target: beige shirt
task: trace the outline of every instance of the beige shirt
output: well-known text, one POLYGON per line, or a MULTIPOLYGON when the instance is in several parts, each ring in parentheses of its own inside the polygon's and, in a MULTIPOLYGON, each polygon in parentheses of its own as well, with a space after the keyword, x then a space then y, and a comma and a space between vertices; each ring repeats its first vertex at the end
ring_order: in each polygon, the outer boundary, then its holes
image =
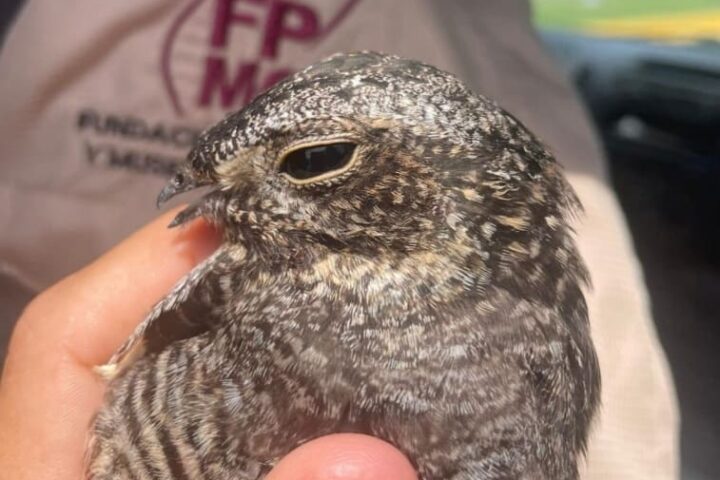
MULTIPOLYGON (((11 31, 0 56, 0 281, 2 289, 37 291, 83 265, 157 214, 152 203, 174 163, 181 160, 199 131, 283 76, 336 51, 372 49, 419 59, 456 73, 477 91, 495 99, 544 139, 564 166, 587 211, 578 227, 579 245, 591 271, 594 287, 588 296, 593 333, 603 373, 602 407, 590 444, 584 479, 670 479, 678 477, 678 413, 671 377, 649 313, 646 288, 621 211, 606 178, 603 161, 597 141, 573 91, 541 47, 529 23, 528 5, 522 0, 433 1, 429 0, 124 0, 120 2, 29 0, 11 31)), ((0 295, 10 303, 18 295, 0 295)), ((7 304, 0 312, 14 311, 7 304)))

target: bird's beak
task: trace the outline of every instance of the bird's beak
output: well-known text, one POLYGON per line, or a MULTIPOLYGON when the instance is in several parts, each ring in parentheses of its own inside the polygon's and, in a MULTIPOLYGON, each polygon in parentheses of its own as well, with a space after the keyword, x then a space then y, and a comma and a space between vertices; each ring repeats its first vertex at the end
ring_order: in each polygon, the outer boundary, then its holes
MULTIPOLYGON (((158 195, 156 202, 158 209, 169 200, 179 194, 207 185, 209 183, 198 181, 189 174, 184 172, 180 172, 174 175, 158 195)), ((200 199, 179 212, 178 214, 169 225, 170 228, 183 224, 203 214, 204 202, 208 199, 209 195, 205 195, 200 199)))
POLYGON ((169 200, 177 195, 191 190, 201 186, 201 185, 186 174, 181 172, 174 175, 161 191, 158 196, 156 202, 158 209, 169 200))

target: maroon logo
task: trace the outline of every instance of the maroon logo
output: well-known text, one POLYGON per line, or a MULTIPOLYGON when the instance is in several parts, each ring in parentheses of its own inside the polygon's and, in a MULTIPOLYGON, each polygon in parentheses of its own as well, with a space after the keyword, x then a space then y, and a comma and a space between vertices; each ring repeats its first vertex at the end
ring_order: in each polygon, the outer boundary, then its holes
POLYGON ((300 44, 320 41, 336 28, 359 0, 345 0, 331 17, 323 23, 316 7, 311 6, 309 1, 269 0, 191 0, 171 25, 164 42, 161 63, 164 86, 177 115, 183 115, 188 108, 218 107, 226 109, 246 104, 258 93, 293 72, 293 68, 287 65, 278 65, 280 52, 286 43, 300 44), (201 71, 198 77, 198 64, 201 71))

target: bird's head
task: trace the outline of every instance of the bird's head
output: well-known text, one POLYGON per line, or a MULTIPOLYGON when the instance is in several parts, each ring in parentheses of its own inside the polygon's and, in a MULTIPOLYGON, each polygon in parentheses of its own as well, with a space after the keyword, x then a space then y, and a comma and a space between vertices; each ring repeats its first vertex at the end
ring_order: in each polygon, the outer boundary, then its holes
POLYGON ((157 200, 161 203, 174 195, 199 186, 212 186, 212 192, 177 216, 176 225, 201 214, 224 227, 229 242, 256 232, 258 238, 303 237, 331 248, 366 250, 370 248, 405 252, 426 248, 446 249, 451 242, 479 252, 478 244, 500 236, 507 246, 517 241, 516 250, 529 249, 527 234, 538 221, 545 228, 554 228, 563 221, 563 211, 574 203, 550 156, 519 123, 490 101, 469 91, 456 77, 422 63, 375 53, 352 53, 333 56, 286 79, 201 135, 199 142, 157 200))

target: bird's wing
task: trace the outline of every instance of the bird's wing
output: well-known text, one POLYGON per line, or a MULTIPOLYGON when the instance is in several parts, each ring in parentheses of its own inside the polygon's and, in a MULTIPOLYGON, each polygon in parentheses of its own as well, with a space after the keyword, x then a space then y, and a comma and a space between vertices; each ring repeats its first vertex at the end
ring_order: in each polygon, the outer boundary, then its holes
POLYGON ((173 342, 198 335, 210 329, 219 322, 219 316, 213 310, 216 298, 221 292, 219 285, 219 278, 227 269, 231 259, 227 247, 220 247, 217 251, 197 266, 177 283, 170 293, 156 304, 144 320, 112 357, 108 363, 95 368, 96 372, 109 381, 146 353, 158 351, 173 342))

